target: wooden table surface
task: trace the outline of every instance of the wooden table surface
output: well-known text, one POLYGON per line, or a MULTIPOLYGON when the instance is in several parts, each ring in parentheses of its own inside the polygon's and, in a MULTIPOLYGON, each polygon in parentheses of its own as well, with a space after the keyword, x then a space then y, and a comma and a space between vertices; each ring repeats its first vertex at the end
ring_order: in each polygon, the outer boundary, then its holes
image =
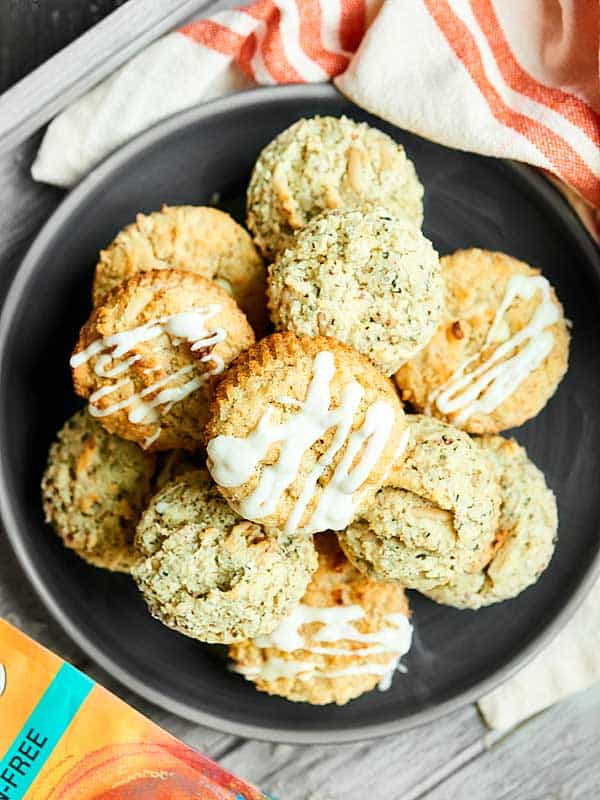
MULTIPOLYGON (((472 705, 416 730, 370 742, 339 746, 295 746, 263 743, 221 734, 187 722, 136 697, 96 666, 73 644, 51 618, 27 582, 4 537, 0 539, 0 615, 75 664, 177 736, 250 781, 283 800, 382 800, 386 798, 445 800, 597 800, 600 796, 600 686, 575 696, 502 736, 489 733, 472 705)), ((0 0, 0 93, 89 26, 121 4, 120 0, 0 0)), ((60 190, 34 183, 28 171, 40 139, 39 133, 0 159, 0 298, 33 236, 64 195, 60 190)))

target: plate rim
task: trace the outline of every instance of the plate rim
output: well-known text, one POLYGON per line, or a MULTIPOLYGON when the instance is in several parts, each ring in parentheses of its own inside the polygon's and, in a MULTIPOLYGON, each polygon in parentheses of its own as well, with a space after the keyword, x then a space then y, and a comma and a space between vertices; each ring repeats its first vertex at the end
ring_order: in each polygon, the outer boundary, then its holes
MULTIPOLYGON (((0 518, 12 549, 29 582, 52 617, 83 652, 120 684, 157 706, 190 721, 224 733, 265 741, 292 744, 339 744, 372 739, 408 730, 435 720, 475 701, 507 680, 534 658, 560 631, 577 610, 600 573, 600 549, 595 555, 565 606, 508 662, 481 680, 444 701, 393 721, 324 730, 317 727, 295 731, 274 726, 223 719, 213 713, 193 708, 161 691, 153 688, 110 657, 72 621, 46 586, 42 576, 27 557, 26 548, 13 509, 6 478, 9 467, 3 448, 0 448, 0 518)), ((340 98, 353 103, 330 84, 302 84, 252 88, 188 108, 158 122, 110 154, 67 193, 36 235, 13 276, 0 312, 0 375, 4 367, 6 342, 23 289, 35 269, 38 259, 57 228, 93 187, 133 157, 172 133, 218 114, 281 100, 324 100, 340 98)), ((570 234, 575 237, 600 279, 600 256, 587 232, 559 191, 542 175, 526 165, 498 158, 517 174, 561 214, 571 216, 570 234)), ((5 413, 0 404, 0 417, 5 413)))

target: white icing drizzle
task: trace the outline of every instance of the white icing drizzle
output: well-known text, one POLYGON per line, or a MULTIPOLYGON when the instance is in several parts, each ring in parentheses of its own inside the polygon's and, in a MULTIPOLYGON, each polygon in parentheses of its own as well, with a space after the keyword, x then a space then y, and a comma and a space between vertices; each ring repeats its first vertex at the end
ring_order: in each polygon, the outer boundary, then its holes
POLYGON ((374 633, 361 633, 352 623, 365 617, 364 609, 359 605, 324 607, 313 607, 301 603, 279 625, 271 634, 259 637, 254 640, 258 647, 272 647, 289 652, 294 650, 307 649, 305 637, 299 632, 303 625, 320 622, 323 626, 310 638, 320 642, 335 642, 345 640, 369 644, 376 643, 386 647, 388 652, 398 651, 398 631, 407 619, 404 615, 398 613, 386 615, 386 621, 392 624, 374 633))
POLYGON ((231 283, 226 279, 218 277, 214 277, 212 281, 222 287, 229 295, 233 295, 233 289, 231 283))
POLYGON ((408 446, 410 439, 410 428, 407 426, 401 437, 399 444, 394 454, 393 459, 390 465, 390 468, 402 457, 408 446))
POLYGON ((410 649, 412 637, 412 627, 407 617, 400 613, 386 614, 384 627, 372 633, 362 633, 352 624, 365 616, 364 609, 359 605, 320 608, 301 604, 270 634, 254 638, 254 644, 260 648, 272 648, 286 652, 303 651, 318 655, 347 656, 363 659, 373 655, 387 653, 394 656, 386 664, 370 663, 357 663, 341 669, 327 669, 315 662, 298 659, 287 660, 274 656, 266 660, 259 667, 237 666, 233 669, 249 679, 260 679, 270 682, 282 677, 297 677, 304 682, 318 677, 329 678, 364 674, 381 675, 379 687, 383 691, 390 687, 394 672, 399 668, 400 658, 410 649), (301 631, 302 626, 317 622, 323 626, 310 637, 312 641, 333 643, 345 641, 357 642, 366 645, 357 649, 309 644, 301 631))
POLYGON ((161 428, 162 427, 158 426, 155 431, 146 438, 143 443, 143 448, 146 449, 152 445, 159 437, 161 432, 161 428))
POLYGON ((506 291, 484 343, 482 350, 497 342, 502 342, 481 365, 467 373, 467 368, 480 357, 481 350, 460 365, 445 384, 432 395, 430 399, 442 413, 449 415, 459 411, 453 419, 454 423, 460 425, 476 412, 491 413, 510 395, 515 391, 531 372, 541 365, 552 349, 554 338, 552 332, 545 330, 560 319, 560 307, 553 301, 550 283, 542 276, 515 275, 509 280, 506 291), (506 340, 508 328, 504 315, 517 296, 529 301, 537 291, 541 292, 542 300, 529 323, 513 336, 506 340), (517 348, 522 348, 512 355, 517 348))
POLYGON ((395 660, 388 664, 359 664, 346 668, 335 670, 323 670, 314 662, 290 661, 275 657, 266 660, 260 667, 236 667, 235 671, 250 679, 259 679, 270 682, 282 677, 296 677, 303 681, 308 681, 318 678, 330 679, 339 677, 365 674, 382 676, 379 686, 383 692, 390 687, 393 674, 396 668, 395 660))
MULTIPOLYGON (((212 304, 205 308, 197 309, 156 319, 134 328, 95 340, 88 347, 72 356, 69 364, 75 368, 95 357, 93 368, 96 375, 105 378, 115 378, 124 373, 142 357, 138 353, 125 358, 137 344, 155 339, 163 334, 168 334, 173 343, 189 342, 192 352, 211 347, 226 339, 228 333, 220 327, 211 332, 206 330, 206 322, 220 311, 220 305, 212 304)), ((161 405, 165 414, 173 403, 179 402, 206 382, 210 376, 223 372, 224 364, 220 357, 210 353, 200 358, 202 363, 213 362, 213 368, 200 375, 193 375, 182 383, 177 382, 182 378, 195 372, 195 364, 190 364, 154 382, 142 390, 104 408, 98 408, 99 401, 130 383, 126 378, 98 389, 89 397, 89 411, 92 416, 104 417, 123 409, 129 409, 128 420, 134 424, 157 424, 156 430, 145 439, 144 447, 149 447, 161 434, 158 409, 161 405)), ((160 369, 160 367, 152 367, 144 370, 145 375, 160 369)))
POLYGON ((290 533, 296 530, 315 493, 318 481, 345 444, 346 449, 328 484, 323 490, 317 506, 304 530, 314 532, 327 529, 340 530, 352 522, 358 498, 355 494, 380 458, 394 423, 394 408, 385 401, 376 401, 368 409, 361 427, 351 433, 353 421, 364 393, 363 387, 356 381, 349 382, 343 389, 340 406, 330 409, 331 399, 330 383, 335 373, 335 364, 332 352, 322 351, 315 357, 312 377, 304 402, 285 396, 276 401, 299 410, 282 424, 271 424, 273 408, 268 407, 255 428, 245 439, 232 436, 217 436, 208 442, 209 467, 215 481, 223 487, 239 487, 252 476, 273 443, 281 442, 281 449, 276 463, 263 467, 257 486, 241 503, 240 512, 247 518, 259 521, 274 512, 281 497, 296 478, 303 455, 331 428, 335 428, 334 436, 328 448, 308 475, 300 495, 286 523, 285 531, 290 533))
POLYGON ((398 446, 395 452, 392 460, 385 471, 383 479, 383 486, 387 485, 389 475, 394 466, 399 462, 406 450, 410 441, 410 428, 407 426, 402 435, 398 446))

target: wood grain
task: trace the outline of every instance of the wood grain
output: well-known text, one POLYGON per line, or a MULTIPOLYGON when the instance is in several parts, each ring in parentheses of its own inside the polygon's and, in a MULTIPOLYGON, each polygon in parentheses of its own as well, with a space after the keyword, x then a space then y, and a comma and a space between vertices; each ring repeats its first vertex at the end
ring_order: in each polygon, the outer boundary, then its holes
POLYGON ((41 3, 30 0, 4 0, 0 4, 0 93, 6 90, 111 12, 123 4, 126 0, 95 0, 91 3, 84 0, 47 0, 41 3))
POLYGON ((67 105, 110 73, 161 34, 174 28, 192 15, 200 12, 210 4, 210 0, 128 0, 125 6, 120 6, 111 14, 13 86, 0 97, 0 153, 14 146, 38 129, 67 105))
POLYGON ((600 685, 574 696, 530 720, 511 733, 499 739, 489 736, 490 745, 476 760, 457 772, 433 791, 422 796, 428 800, 446 800, 450 798, 509 800, 596 800, 600 794, 600 685))

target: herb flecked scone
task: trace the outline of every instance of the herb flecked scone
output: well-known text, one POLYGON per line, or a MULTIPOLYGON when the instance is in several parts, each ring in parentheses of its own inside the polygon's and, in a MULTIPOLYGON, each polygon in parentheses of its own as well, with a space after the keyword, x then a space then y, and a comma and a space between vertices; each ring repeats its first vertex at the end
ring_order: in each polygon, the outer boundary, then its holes
POLYGON ((342 705, 379 685, 384 689, 390 684, 402 656, 410 649, 412 633, 407 600, 403 589, 397 584, 372 580, 359 573, 347 560, 339 548, 334 534, 317 534, 315 541, 319 556, 319 566, 301 602, 271 634, 234 645, 229 650, 234 670, 253 682, 259 690, 295 701, 320 705, 332 703, 342 705))
POLYGON ((226 213, 215 208, 200 206, 163 206, 161 210, 147 215, 139 213, 135 221, 120 231, 107 248, 101 251, 95 272, 93 291, 93 302, 96 307, 115 286, 141 271, 164 269, 175 269, 193 272, 218 283, 228 291, 244 312, 258 335, 264 335, 268 321, 265 306, 266 272, 263 262, 247 231, 226 213))
POLYGON ((272 260, 292 243, 294 233, 305 226, 313 217, 326 210, 366 203, 383 205, 398 216, 405 216, 417 226, 421 225, 423 217, 423 188, 417 177, 413 164, 407 157, 403 147, 381 131, 345 117, 315 117, 300 120, 281 133, 262 151, 254 167, 247 193, 248 226, 266 258, 272 260))
POLYGON ((42 483, 42 498, 46 521, 51 524, 66 546, 75 551, 83 559, 96 566, 115 571, 128 572, 136 557, 133 542, 137 522, 151 495, 155 457, 143 451, 136 445, 107 432, 83 409, 71 417, 59 432, 49 451, 48 460, 42 483))
POLYGON ((276 328, 308 336, 324 335, 336 338, 368 356, 385 375, 392 375, 405 362, 415 356, 430 340, 439 323, 444 305, 444 290, 438 256, 431 243, 412 222, 394 216, 383 207, 355 207, 327 212, 312 219, 298 234, 289 246, 269 268, 268 293, 271 316, 276 328))
POLYGON ((334 339, 298 337, 290 332, 268 336, 240 355, 217 387, 207 428, 207 466, 227 502, 242 516, 287 533, 309 533, 345 527, 352 520, 359 505, 371 499, 382 483, 403 441, 407 423, 393 385, 362 355, 334 339))
POLYGON ((551 285, 539 272, 523 262, 502 253, 472 249, 459 251, 440 260, 446 291, 446 310, 441 323, 430 342, 414 359, 402 366, 394 377, 404 399, 418 411, 425 411, 472 433, 495 433, 521 424, 538 414, 555 391, 568 366, 569 334, 561 306, 551 285))
POLYGON ((489 560, 497 531, 500 499, 497 481, 488 461, 467 434, 435 419, 418 415, 407 415, 410 437, 404 460, 390 470, 385 487, 378 491, 372 504, 365 506, 353 524, 338 534, 341 546, 348 557, 359 570, 375 578, 399 581, 404 587, 425 591, 448 582, 457 574, 479 571, 489 560))
POLYGON ((75 391, 88 400, 90 412, 108 430, 152 450, 197 449, 201 446, 203 430, 215 382, 228 364, 254 341, 254 334, 244 314, 226 291, 213 282, 193 273, 173 270, 154 270, 139 273, 116 287, 94 311, 82 330, 71 361, 75 391))
POLYGON ((461 608, 475 609, 514 597, 536 582, 551 560, 555 546, 558 523, 556 502, 553 492, 548 488, 543 474, 529 459, 525 449, 514 440, 496 436, 484 436, 473 440, 488 460, 497 477, 500 488, 500 514, 493 555, 483 569, 471 574, 455 574, 450 582, 425 593, 437 602, 461 608))
POLYGON ((280 621, 300 600, 317 566, 317 558, 312 540, 305 538, 295 539, 268 535, 262 527, 239 518, 222 498, 205 470, 187 471, 168 484, 152 498, 138 525, 135 542, 140 558, 131 571, 152 615, 168 626, 187 636, 206 642, 226 644, 271 632, 280 621))

